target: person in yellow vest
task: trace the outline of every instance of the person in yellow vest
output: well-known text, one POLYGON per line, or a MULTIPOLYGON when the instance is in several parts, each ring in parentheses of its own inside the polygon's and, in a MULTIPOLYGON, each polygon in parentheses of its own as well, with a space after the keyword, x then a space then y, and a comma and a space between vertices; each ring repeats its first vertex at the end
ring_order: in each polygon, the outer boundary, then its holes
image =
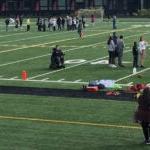
POLYGON ((27 20, 27 31, 30 31, 30 24, 31 22, 29 17, 27 20))

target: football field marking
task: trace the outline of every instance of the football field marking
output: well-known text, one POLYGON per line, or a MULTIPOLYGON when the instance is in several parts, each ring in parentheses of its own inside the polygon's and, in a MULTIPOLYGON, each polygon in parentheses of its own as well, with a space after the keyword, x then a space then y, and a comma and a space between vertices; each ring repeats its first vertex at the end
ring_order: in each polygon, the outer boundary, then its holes
MULTIPOLYGON (((61 42, 75 40, 80 38, 78 37, 73 37, 75 38, 70 38, 66 39, 53 41, 39 44, 31 45, 29 46, 23 47, 12 49, 1 51, 0 52, 0 53, 4 53, 9 52, 20 50, 29 48, 36 47, 44 45, 56 43, 61 42)), ((114 32, 114 30, 110 30, 112 31, 107 32, 109 31, 105 32, 99 33, 94 34, 91 34, 84 36, 84 38, 91 37, 91 36, 95 36, 103 34, 110 33, 114 32)), ((119 31, 124 31, 137 28, 138 27, 134 27, 130 28, 127 28, 115 30, 116 32, 119 31)))
MULTIPOLYGON (((51 34, 51 33, 44 35, 40 35, 32 37, 24 38, 19 39, 15 40, 7 41, 0 42, 0 44, 2 44, 6 43, 7 45, 7 43, 16 42, 28 40, 33 39, 45 37, 49 36, 53 36, 64 33, 64 32, 58 32, 60 33, 51 34)), ((70 32, 69 32, 67 33, 72 33, 70 32)), ((68 31, 64 31, 66 32, 68 31)))
POLYGON ((13 33, 15 34, 12 33, 7 35, 3 35, 3 37, 1 34, 0 38, 11 36, 18 35, 22 35, 28 32, 22 32, 24 33, 20 32, 22 33, 13 33))
POLYGON ((131 77, 135 76, 139 74, 147 71, 150 70, 150 68, 145 68, 147 69, 144 69, 135 73, 134 75, 132 72, 132 74, 125 76, 116 80, 115 82, 118 82, 128 78, 131 77))
MULTIPOLYGON (((3 64, 0 64, 0 67, 14 64, 27 61, 37 59, 48 56, 49 55, 51 55, 49 54, 51 53, 47 54, 34 57, 23 59, 16 61, 11 62, 3 64)), ((72 51, 78 49, 80 49, 88 47, 94 46, 105 43, 107 41, 102 41, 104 42, 100 42, 88 45, 84 46, 76 47, 78 48, 69 49, 63 52, 65 52, 72 51)), ((125 39, 128 38, 140 35, 138 34, 134 35, 133 35, 125 37, 125 39)), ((146 32, 141 34, 145 35, 143 34, 149 34, 150 32, 146 32)))
POLYGON ((29 121, 33 122, 32 121, 40 123, 57 124, 62 124, 75 125, 90 126, 104 128, 117 128, 128 129, 132 129, 141 130, 141 127, 139 126, 133 126, 123 125, 107 124, 99 123, 89 122, 79 121, 75 121, 59 120, 44 119, 40 118, 23 117, 11 116, 0 116, 0 120, 16 120, 29 121))
MULTIPOLYGON (((16 61, 11 62, 3 64, 0 64, 0 67, 14 64, 27 61, 37 59, 48 56, 49 55, 51 55, 51 53, 49 53, 47 54, 38 56, 25 59, 23 59, 16 61)), ((89 45, 83 46, 82 46, 75 48, 69 49, 62 52, 67 52, 79 49, 82 49, 88 47, 92 47, 90 46, 101 44, 105 42, 98 43, 100 42, 92 44, 89 45)))

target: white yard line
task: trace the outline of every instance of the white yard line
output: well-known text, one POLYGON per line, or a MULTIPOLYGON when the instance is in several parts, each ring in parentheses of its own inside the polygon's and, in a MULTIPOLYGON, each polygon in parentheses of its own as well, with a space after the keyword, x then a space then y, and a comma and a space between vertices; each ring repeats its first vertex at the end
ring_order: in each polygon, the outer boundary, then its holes
POLYGON ((6 35, 1 35, 0 38, 11 36, 17 35, 21 35, 27 33, 27 32, 22 33, 21 31, 21 33, 17 33, 6 35))
POLYGON ((81 80, 83 79, 80 79, 73 81, 75 83, 83 81, 81 80))
POLYGON ((16 77, 12 77, 11 79, 18 79, 18 76, 14 76, 16 77))
MULTIPOLYGON (((83 84, 87 85, 90 83, 85 81, 81 82, 82 81, 78 82, 80 81, 77 82, 73 81, 69 81, 65 80, 67 81, 53 80, 45 80, 47 79, 43 80, 44 79, 40 80, 34 80, 36 79, 32 80, 28 79, 27 80, 17 79, 9 78, 11 79, 5 78, 0 78, 0 81, 16 81, 25 82, 29 82, 44 83, 54 83, 69 84, 76 84, 83 85, 83 84)), ((126 84, 117 84, 121 86, 126 86, 127 87, 131 85, 126 84)), ((148 87, 148 84, 147 85, 148 87)))
MULTIPOLYGON (((37 59, 48 56, 49 55, 51 55, 51 53, 47 54, 38 56, 25 59, 20 60, 7 63, 3 64, 0 64, 0 68, 1 67, 14 64, 27 61, 37 59)), ((96 43, 84 46, 81 46, 79 47, 66 50, 63 52, 67 52, 75 50, 84 48, 94 46, 92 45, 96 45, 104 43, 105 42, 100 42, 102 43, 96 43)))
MULTIPOLYGON (((27 61, 37 59, 48 56, 49 55, 51 54, 44 54, 46 55, 42 55, 38 56, 25 59, 20 60, 7 63, 3 64, 0 64, 0 68, 1 67, 14 64, 27 61)), ((63 52, 65 52, 72 51, 78 49, 82 49, 83 48, 95 46, 101 44, 106 43, 106 41, 103 41, 103 42, 91 44, 89 45, 77 47, 78 48, 69 49, 63 52)), ((125 37, 125 39, 128 38, 136 36, 141 35, 141 34, 135 34, 137 35, 133 35, 125 37)), ((150 32, 146 33, 148 32, 144 33, 141 33, 144 35, 145 34, 149 34, 150 32)))
POLYGON ((63 68, 65 69, 56 70, 45 73, 34 76, 29 78, 30 80, 33 79, 47 75, 55 73, 62 71, 64 71, 75 67, 89 63, 95 61, 107 58, 109 56, 104 56, 104 57, 91 60, 83 62, 84 63, 78 63, 80 64, 73 65, 69 67, 63 68))
POLYGON ((61 82, 65 80, 64 78, 61 79, 56 82, 61 82))
MULTIPOLYGON (((7 41, 0 42, 0 44, 2 44, 7 43, 5 44, 13 42, 18 42, 32 39, 40 38, 50 36, 54 36, 59 34, 63 34, 65 32, 61 32, 59 33, 51 34, 51 33, 44 35, 40 35, 32 37, 24 38, 19 39, 15 40, 7 41)), ((64 31, 70 33, 72 32, 64 31)))
POLYGON ((123 77, 116 80, 115 82, 119 82, 130 77, 132 77, 139 74, 147 71, 150 70, 150 68, 145 68, 147 69, 144 69, 140 71, 136 72, 138 73, 128 75, 123 77))
MULTIPOLYGON (((16 48, 17 49, 12 49, 8 50, 0 51, 0 54, 3 53, 15 51, 28 48, 36 47, 44 45, 56 43, 60 42, 69 41, 77 39, 79 39, 79 37, 73 37, 75 38, 70 38, 61 40, 57 40, 55 41, 49 42, 38 44, 28 46, 24 47, 16 48)), ((107 32, 109 31, 105 32, 99 33, 87 35, 88 36, 84 36, 84 38, 98 35, 109 33, 114 32, 114 30, 110 30, 112 31, 107 32)), ((115 30, 116 32, 119 31, 124 31, 137 28, 139 27, 133 27, 131 28, 127 28, 123 29, 115 30)))
POLYGON ((42 81, 46 81, 50 79, 48 78, 44 78, 46 79, 42 79, 42 81))

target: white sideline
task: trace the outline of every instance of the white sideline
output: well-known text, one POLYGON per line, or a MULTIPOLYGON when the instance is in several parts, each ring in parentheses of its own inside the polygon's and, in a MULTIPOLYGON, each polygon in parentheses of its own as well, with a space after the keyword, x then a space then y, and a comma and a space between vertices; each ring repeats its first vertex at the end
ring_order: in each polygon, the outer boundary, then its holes
MULTIPOLYGON (((37 59, 48 56, 49 55, 51 54, 44 54, 46 55, 42 55, 38 56, 25 59, 20 60, 7 63, 3 64, 0 64, 0 67, 14 64, 27 61, 37 59)), ((94 46, 105 43, 107 41, 103 41, 103 42, 91 44, 90 45, 77 47, 78 48, 69 49, 63 52, 65 52, 72 51, 78 49, 80 49, 93 46, 96 45, 94 46)), ((136 36, 141 35, 141 34, 135 34, 137 35, 133 35, 125 37, 125 39, 128 38, 136 36)), ((141 33, 144 35, 145 34, 149 34, 150 32, 144 32, 146 33, 141 33)))
POLYGON ((15 79, 9 78, 11 79, 4 78, 0 78, 0 81, 16 81, 29 82, 34 82, 47 83, 58 83, 71 84, 88 84, 88 82, 82 82, 68 81, 62 81, 56 80, 58 81, 54 80, 45 80, 47 79, 41 80, 32 80, 28 79, 24 81, 25 80, 19 79, 15 79))
MULTIPOLYGON (((40 44, 37 44, 28 46, 21 48, 23 47, 19 48, 13 49, 8 50, 0 51, 0 53, 4 53, 12 51, 15 51, 28 48, 37 47, 43 45, 51 44, 61 42, 73 40, 78 39, 80 38, 78 37, 79 38, 75 37, 74 38, 70 38, 61 40, 51 41, 53 42, 48 42, 40 44)), ((109 31, 105 32, 99 33, 87 35, 88 36, 84 36, 84 38, 98 35, 109 33, 114 32, 114 30, 110 30, 112 31, 107 32, 109 31)), ((128 28, 115 30, 116 32, 119 31, 123 31, 137 28, 139 27, 131 27, 133 28, 128 28)))
MULTIPOLYGON (((32 82, 47 83, 55 83, 70 84, 79 84, 83 85, 84 84, 88 85, 89 82, 84 82, 86 81, 81 82, 80 80, 80 82, 76 80, 77 81, 70 81, 64 80, 66 81, 52 80, 46 80, 47 78, 46 79, 38 80, 31 80, 29 79, 25 80, 19 79, 15 79, 9 78, 11 79, 4 78, 0 78, 0 81, 13 81, 28 82, 32 82)), ((127 87, 131 85, 128 84, 117 84, 121 86, 126 86, 127 87)))

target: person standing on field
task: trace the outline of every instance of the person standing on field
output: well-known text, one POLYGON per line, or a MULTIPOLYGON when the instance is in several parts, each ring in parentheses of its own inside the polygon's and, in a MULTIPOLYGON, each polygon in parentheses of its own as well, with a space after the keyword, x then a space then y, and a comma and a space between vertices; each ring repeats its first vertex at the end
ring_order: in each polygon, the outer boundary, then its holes
POLYGON ((133 68, 137 68, 138 66, 138 46, 137 42, 134 42, 134 44, 132 48, 133 60, 133 68))
POLYGON ((120 38, 117 39, 117 44, 118 58, 118 64, 120 67, 124 67, 124 65, 122 63, 123 56, 123 52, 125 45, 124 44, 123 37, 124 36, 120 35, 120 38))
POLYGON ((109 58, 108 62, 109 60, 109 66, 113 68, 114 68, 118 67, 115 65, 115 44, 113 40, 112 36, 110 36, 107 42, 108 48, 109 58))
POLYGON ((27 21, 27 31, 30 31, 30 27, 31 21, 30 23, 30 18, 28 18, 27 21))
POLYGON ((148 43, 144 41, 143 36, 140 37, 139 45, 139 49, 140 63, 140 67, 143 68, 144 68, 144 61, 146 54, 146 48, 148 44, 146 44, 148 43))
POLYGON ((113 29, 117 29, 116 22, 117 18, 114 14, 113 18, 112 23, 113 21, 113 29))
POLYGON ((80 38, 83 38, 83 31, 82 33, 83 27, 82 22, 83 21, 79 20, 78 31, 78 35, 79 33, 80 38))

